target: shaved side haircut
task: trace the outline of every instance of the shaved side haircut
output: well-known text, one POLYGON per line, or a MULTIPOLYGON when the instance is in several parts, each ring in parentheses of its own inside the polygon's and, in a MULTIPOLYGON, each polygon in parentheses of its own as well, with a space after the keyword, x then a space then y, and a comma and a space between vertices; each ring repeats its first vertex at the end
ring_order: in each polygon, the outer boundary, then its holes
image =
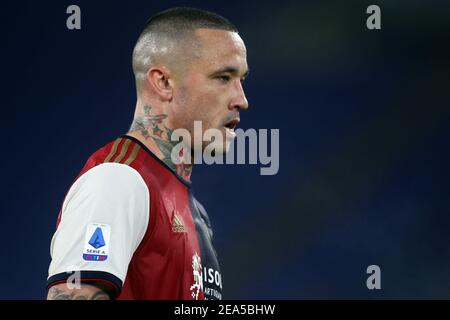
POLYGON ((151 17, 146 23, 143 30, 138 39, 133 51, 133 55, 132 62, 136 83, 137 92, 140 93, 143 81, 145 80, 147 71, 152 67, 158 64, 163 64, 169 67, 176 73, 182 73, 188 62, 192 59, 201 55, 201 47, 195 36, 195 30, 200 28, 224 30, 234 32, 238 32, 236 27, 229 21, 225 18, 217 14, 197 8, 179 7, 161 12, 151 17))

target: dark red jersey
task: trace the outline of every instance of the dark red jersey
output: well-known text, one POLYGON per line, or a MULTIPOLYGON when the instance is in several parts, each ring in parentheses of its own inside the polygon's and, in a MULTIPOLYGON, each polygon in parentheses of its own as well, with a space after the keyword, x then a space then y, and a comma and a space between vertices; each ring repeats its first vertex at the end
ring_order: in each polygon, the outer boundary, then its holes
POLYGON ((49 270, 48 286, 64 282, 78 272, 81 282, 107 282, 116 288, 115 298, 121 299, 222 299, 222 279, 216 251, 213 246, 213 234, 208 216, 201 204, 194 198, 190 184, 175 173, 135 138, 124 135, 101 148, 90 157, 66 195, 57 223, 58 227, 52 240, 51 250, 52 260, 49 270))

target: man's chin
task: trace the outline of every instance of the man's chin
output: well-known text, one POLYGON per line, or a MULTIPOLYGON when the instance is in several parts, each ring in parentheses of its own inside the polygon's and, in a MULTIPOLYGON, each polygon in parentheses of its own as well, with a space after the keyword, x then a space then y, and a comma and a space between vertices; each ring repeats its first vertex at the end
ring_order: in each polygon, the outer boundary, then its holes
POLYGON ((214 152, 214 153, 219 155, 223 154, 227 152, 229 147, 227 143, 225 142, 211 142, 204 148, 203 152, 207 152, 211 151, 211 153, 214 152))
POLYGON ((204 144, 202 150, 203 156, 219 157, 222 156, 228 152, 230 148, 231 141, 227 140, 226 141, 216 142, 215 141, 207 143, 204 144))

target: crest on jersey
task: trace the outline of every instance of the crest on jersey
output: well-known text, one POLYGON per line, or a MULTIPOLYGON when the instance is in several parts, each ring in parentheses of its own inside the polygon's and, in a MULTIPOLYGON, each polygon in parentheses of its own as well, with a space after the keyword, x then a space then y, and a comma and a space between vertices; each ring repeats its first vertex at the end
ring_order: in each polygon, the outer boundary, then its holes
POLYGON ((203 290, 203 283, 201 257, 198 255, 196 251, 192 258, 193 277, 194 281, 193 285, 190 288, 191 294, 193 299, 198 300, 198 297, 201 290, 203 290))
POLYGON ((83 259, 87 261, 105 261, 108 257, 109 247, 109 243, 111 231, 110 226, 105 224, 96 223, 92 223, 87 226, 83 255, 83 259))

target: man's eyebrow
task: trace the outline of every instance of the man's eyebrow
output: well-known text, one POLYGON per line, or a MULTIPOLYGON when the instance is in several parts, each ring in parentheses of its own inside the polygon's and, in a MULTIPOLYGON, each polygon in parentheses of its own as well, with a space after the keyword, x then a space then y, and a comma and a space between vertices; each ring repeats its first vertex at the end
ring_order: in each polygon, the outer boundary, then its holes
MULTIPOLYGON (((229 73, 233 75, 238 75, 239 73, 239 69, 235 67, 231 66, 227 66, 213 72, 212 75, 213 76, 224 73, 229 73)), ((245 73, 241 76, 244 78, 247 77, 249 73, 249 69, 247 69, 245 73)))

